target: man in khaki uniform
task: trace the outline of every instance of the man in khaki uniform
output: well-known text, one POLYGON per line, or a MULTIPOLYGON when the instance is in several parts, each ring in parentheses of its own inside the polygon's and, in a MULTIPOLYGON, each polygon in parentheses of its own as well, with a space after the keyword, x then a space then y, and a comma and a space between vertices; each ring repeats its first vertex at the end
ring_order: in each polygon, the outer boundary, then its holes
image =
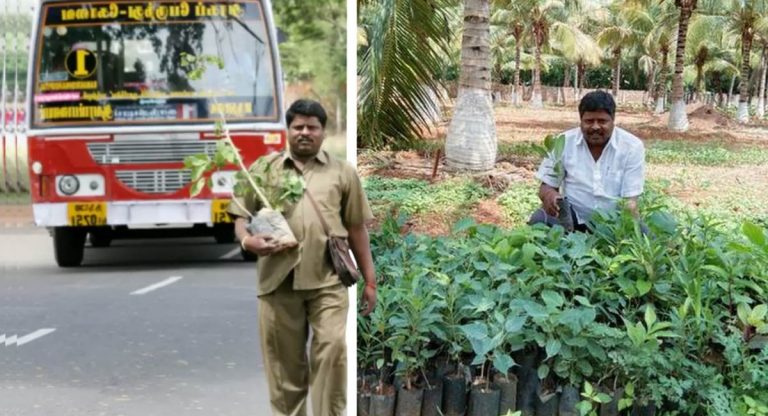
MULTIPOLYGON (((373 217, 359 179, 354 167, 321 151, 327 117, 321 104, 308 100, 298 100, 287 110, 289 152, 273 156, 273 167, 302 171, 307 188, 300 201, 284 213, 290 227, 299 242, 298 247, 288 248, 280 247, 267 236, 249 234, 246 228, 247 213, 235 204, 230 204, 229 213, 236 217, 235 230, 243 248, 258 255, 260 337, 270 392, 271 407, 275 415, 306 415, 307 391, 311 392, 312 412, 314 416, 341 415, 346 406, 346 319, 348 308, 348 292, 334 272, 327 253, 326 234, 317 214, 306 194, 311 193, 333 235, 346 236, 365 281, 362 303, 366 315, 373 310, 376 300, 376 283, 366 224, 373 217), (313 336, 308 360, 305 351, 311 326, 313 336)), ((252 213, 258 210, 257 197, 246 194, 239 202, 252 213)))

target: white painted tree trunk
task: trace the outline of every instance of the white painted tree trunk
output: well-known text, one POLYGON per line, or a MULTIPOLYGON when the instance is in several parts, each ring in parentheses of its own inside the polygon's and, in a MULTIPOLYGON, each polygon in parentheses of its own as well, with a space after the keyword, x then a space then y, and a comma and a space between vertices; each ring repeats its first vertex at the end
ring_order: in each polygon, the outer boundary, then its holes
POLYGON ((768 66, 768 62, 766 62, 766 51, 764 47, 761 59, 761 77, 758 86, 758 98, 756 111, 756 115, 758 119, 764 118, 765 112, 765 104, 766 82, 766 72, 768 72, 766 66, 768 66))
POLYGON ((686 110, 686 105, 683 98, 672 103, 670 114, 669 122, 668 126, 671 131, 680 132, 684 132, 688 130, 689 124, 687 117, 686 110))
POLYGON ((539 109, 543 108, 543 103, 541 91, 540 89, 534 89, 532 93, 530 104, 530 107, 534 109, 539 109))
POLYGON ((492 169, 495 163, 497 151, 497 142, 493 110, 490 94, 486 90, 474 88, 460 88, 457 98, 452 119, 447 132, 446 149, 446 163, 451 168, 462 170, 484 171, 492 169))
POLYGON ((748 123, 749 121, 749 106, 748 102, 744 101, 740 101, 738 106, 737 115, 737 119, 739 123, 748 123))
POLYGON ((462 67, 458 95, 454 108, 453 116, 447 132, 445 151, 447 168, 457 170, 488 171, 494 167, 497 151, 497 142, 491 92, 490 55, 490 28, 489 24, 490 8, 489 0, 464 0, 464 30, 462 41, 461 61, 462 67))
POLYGON ((663 95, 659 95, 659 96, 656 100, 654 113, 657 114, 662 114, 664 111, 664 100, 665 96, 663 95))

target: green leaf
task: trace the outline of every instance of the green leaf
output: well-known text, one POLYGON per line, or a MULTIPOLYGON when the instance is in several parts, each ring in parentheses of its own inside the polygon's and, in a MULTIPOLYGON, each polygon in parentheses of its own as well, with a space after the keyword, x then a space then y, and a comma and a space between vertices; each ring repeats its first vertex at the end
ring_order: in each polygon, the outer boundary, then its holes
POLYGON ((545 307, 535 302, 526 302, 523 307, 527 314, 532 318, 545 318, 549 316, 549 314, 545 307))
POLYGON ((527 316, 517 316, 507 320, 505 324, 505 330, 509 333, 513 334, 519 332, 524 326, 527 320, 527 316))
POLYGON ((632 399, 624 398, 625 399, 620 399, 618 405, 618 411, 622 411, 631 407, 633 402, 633 400, 632 399))
POLYGON ((650 291, 652 287, 652 283, 644 280, 638 280, 635 285, 638 291, 638 296, 642 296, 646 294, 650 291))
POLYGON ((460 233, 464 232, 468 230, 476 225, 476 223, 473 218, 468 217, 467 218, 463 218, 456 223, 453 229, 453 233, 457 234, 460 233))
POLYGON ((190 196, 193 197, 199 195, 203 188, 205 184, 205 178, 199 178, 198 180, 194 182, 190 190, 190 196))
POLYGON ((750 315, 751 320, 758 322, 763 321, 765 317, 768 312, 768 307, 764 304, 760 304, 755 307, 750 315))
POLYGON ((607 394, 603 393, 598 393, 596 397, 595 398, 596 401, 600 403, 609 403, 612 401, 612 397, 607 394))
POLYGON ((585 381, 584 384, 584 392, 589 398, 593 397, 594 392, 593 387, 590 382, 585 381))
POLYGON ((751 309, 749 307, 746 303, 739 303, 737 306, 737 315, 739 319, 743 324, 747 324, 748 322, 749 317, 751 313, 751 309))
POLYGON ((481 322, 474 322, 469 324, 463 325, 460 328, 468 338, 473 339, 484 339, 488 338, 488 329, 487 325, 481 322))
POLYGON ((509 354, 494 354, 493 361, 493 365, 496 370, 501 374, 506 375, 511 367, 516 363, 514 361, 509 354))
POLYGON ((538 367, 537 372, 539 379, 545 379, 549 373, 550 369, 548 365, 547 364, 543 364, 538 367))
POLYGON ((766 240, 763 228, 749 222, 745 222, 742 226, 742 231, 744 235, 748 238, 750 242, 760 247, 766 247, 766 240))
POLYGON ((583 306, 591 307, 592 306, 588 299, 586 297, 579 295, 575 296, 574 295, 574 300, 575 300, 580 304, 583 306))
POLYGON ((561 341, 554 339, 549 339, 547 342, 546 347, 547 359, 553 357, 559 353, 562 347, 562 345, 561 341))
POLYGON ((587 400, 583 400, 579 402, 578 402, 576 406, 580 416, 587 416, 592 410, 592 405, 591 401, 587 400))
POLYGON ((585 377, 589 377, 593 374, 594 370, 592 366, 589 362, 589 361, 584 360, 580 360, 578 361, 577 361, 576 365, 585 377))
POLYGON ((547 306, 551 308, 557 308, 561 307, 564 303, 564 298, 558 293, 551 290, 544 290, 541 294, 542 299, 547 306))
POLYGON ((184 166, 189 169, 196 167, 205 166, 210 162, 210 157, 206 154, 196 154, 185 157, 184 162, 184 166))
POLYGON ((385 360, 382 358, 380 358, 376 360, 376 364, 375 364, 377 369, 381 369, 383 367, 385 360))
POLYGON ((646 327, 650 329, 656 321, 657 319, 656 313, 651 305, 647 305, 644 316, 645 324, 646 322, 646 327))

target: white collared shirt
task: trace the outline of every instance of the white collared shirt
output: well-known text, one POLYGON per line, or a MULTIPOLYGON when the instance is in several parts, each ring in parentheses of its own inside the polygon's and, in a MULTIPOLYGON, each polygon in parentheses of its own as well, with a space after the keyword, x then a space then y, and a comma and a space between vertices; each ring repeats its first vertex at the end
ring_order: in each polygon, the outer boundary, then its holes
MULTIPOLYGON (((581 129, 577 127, 563 133, 566 139, 563 155, 563 164, 565 172, 564 194, 573 206, 578 221, 581 225, 589 220, 594 210, 614 210, 619 198, 636 197, 643 193, 644 181, 644 168, 645 150, 642 141, 630 133, 615 126, 612 135, 601 156, 595 161, 582 134, 581 129)), ((558 189, 560 184, 554 170, 554 160, 547 156, 540 166, 536 177, 544 183, 558 189)))

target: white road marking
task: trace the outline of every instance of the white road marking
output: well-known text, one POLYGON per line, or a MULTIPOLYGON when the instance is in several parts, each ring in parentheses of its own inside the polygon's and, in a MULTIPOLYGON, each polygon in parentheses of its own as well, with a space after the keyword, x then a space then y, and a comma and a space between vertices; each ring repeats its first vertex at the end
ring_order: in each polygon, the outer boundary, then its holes
POLYGON ((6 336, 6 334, 0 334, 0 342, 6 346, 15 345, 20 346, 53 332, 57 329, 53 328, 43 328, 21 337, 19 337, 16 335, 6 336))
POLYGON ((57 329, 53 328, 43 328, 22 337, 18 338, 17 345, 20 346, 53 332, 57 329))
POLYGON ((132 292, 131 295, 142 295, 152 291, 174 283, 182 278, 182 276, 174 276, 160 282, 132 292))
POLYGON ((240 254, 241 249, 240 248, 236 248, 218 258, 220 259, 230 259, 234 257, 239 254, 240 254))

